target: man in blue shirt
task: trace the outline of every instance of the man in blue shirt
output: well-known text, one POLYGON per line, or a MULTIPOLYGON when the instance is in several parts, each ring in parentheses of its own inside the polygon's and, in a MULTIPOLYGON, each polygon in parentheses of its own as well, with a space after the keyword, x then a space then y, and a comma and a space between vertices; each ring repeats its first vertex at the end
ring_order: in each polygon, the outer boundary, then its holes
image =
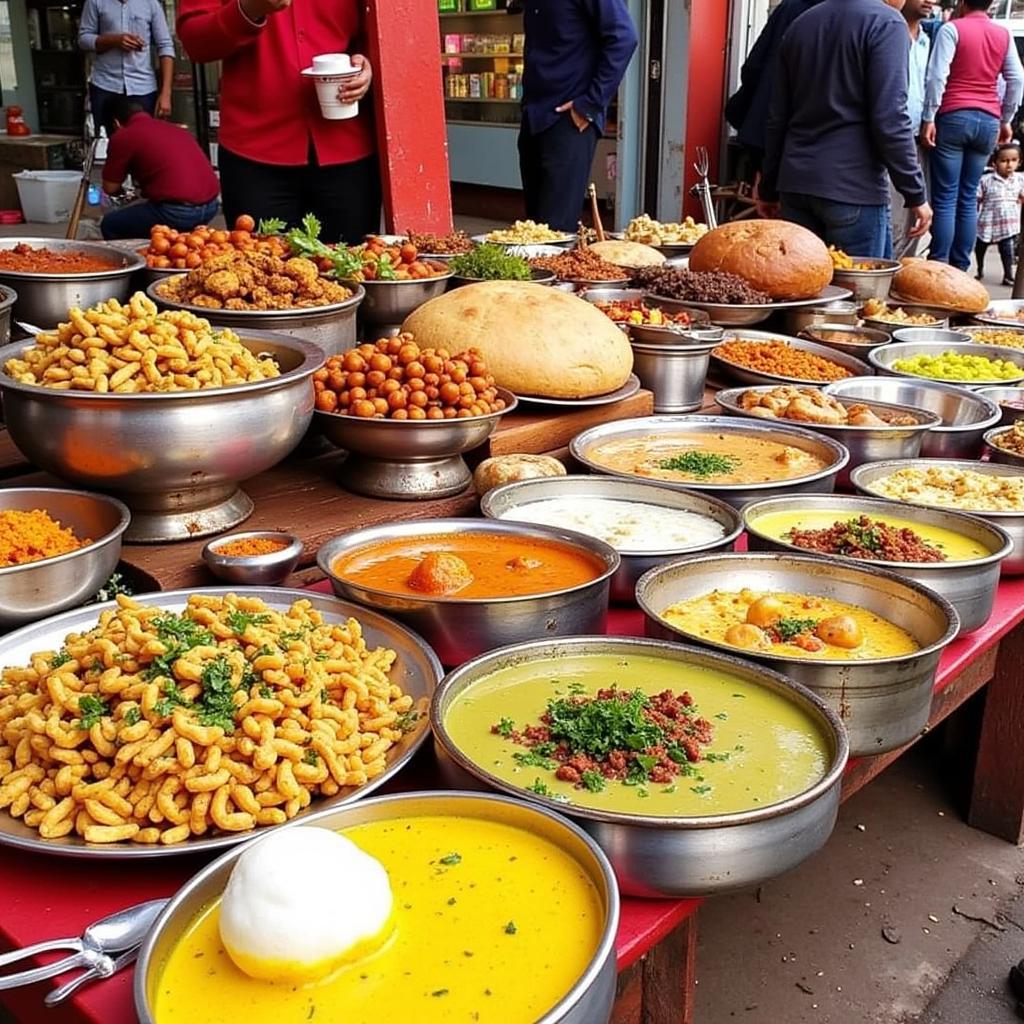
POLYGON ((164 12, 159 0, 85 0, 79 27, 79 47, 95 54, 90 84, 90 107, 96 132, 104 126, 110 134, 112 127, 107 123, 106 106, 112 96, 127 95, 139 102, 148 113, 166 117, 170 114, 175 50, 164 12), (155 47, 160 65, 160 84, 158 89, 151 53, 155 47))
POLYGON ((603 132, 606 113, 637 45, 637 36, 624 0, 524 0, 525 57, 522 122, 519 140, 520 167, 528 217, 558 230, 576 231, 598 139, 603 132))

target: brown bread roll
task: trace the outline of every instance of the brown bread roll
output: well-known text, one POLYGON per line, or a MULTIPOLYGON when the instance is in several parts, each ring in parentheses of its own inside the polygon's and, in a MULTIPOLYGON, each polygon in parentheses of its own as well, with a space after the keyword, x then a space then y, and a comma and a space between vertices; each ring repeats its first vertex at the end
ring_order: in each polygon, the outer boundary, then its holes
POLYGON ((947 264, 923 259, 905 260, 895 276, 890 290, 893 296, 905 301, 957 310, 967 313, 980 313, 988 307, 990 299, 987 289, 970 275, 947 264))

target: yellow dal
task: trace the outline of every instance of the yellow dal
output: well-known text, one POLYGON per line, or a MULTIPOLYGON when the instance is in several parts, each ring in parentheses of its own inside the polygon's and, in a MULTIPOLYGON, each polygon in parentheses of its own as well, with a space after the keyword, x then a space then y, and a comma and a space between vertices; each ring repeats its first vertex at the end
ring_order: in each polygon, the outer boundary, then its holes
MULTIPOLYGON (((952 530, 891 516, 865 512, 871 520, 880 522, 897 529, 911 529, 924 541, 942 550, 948 561, 963 561, 986 557, 993 553, 988 547, 952 530)), ((788 511, 768 513, 757 518, 750 524, 761 533, 771 538, 791 543, 788 533, 792 530, 811 530, 828 529, 837 524, 856 518, 861 513, 836 511, 788 511)))
MULTIPOLYGON (((770 651, 748 651, 744 648, 734 647, 747 653, 764 653, 779 657, 814 660, 861 660, 899 656, 918 650, 920 645, 902 628, 863 608, 823 597, 771 591, 771 596, 778 599, 785 609, 784 617, 800 619, 813 618, 819 620, 841 615, 850 615, 860 625, 864 640, 858 648, 850 649, 827 645, 819 652, 809 652, 791 643, 772 643, 770 651)), ((730 592, 716 591, 675 604, 660 613, 664 620, 694 636, 728 646, 723 638, 730 626, 746 622, 747 609, 754 601, 768 594, 752 591, 730 592)))
POLYGON ((707 485, 759 483, 807 476, 825 469, 827 464, 820 458, 796 447, 747 435, 724 433, 691 434, 678 432, 615 440, 593 446, 586 453, 587 457, 599 465, 615 471, 647 478, 707 485), (738 460, 730 471, 704 476, 659 467, 661 462, 691 451, 711 453, 738 460))
MULTIPOLYGON (((395 901, 395 932, 380 950, 318 982, 298 986, 252 980, 235 967, 221 944, 218 929, 219 901, 199 914, 174 947, 156 985, 155 1014, 156 1024, 277 1024, 306 1021, 363 1024, 406 1021, 421 1024, 531 1024, 566 995, 594 957, 604 923, 600 895, 576 861, 548 840, 510 825, 473 818, 422 816, 355 826, 342 832, 388 870, 395 901), (439 861, 457 852, 460 863, 444 866, 439 861)), ((330 884, 331 878, 306 879, 297 864, 295 882, 308 890, 310 915, 316 914, 316 886, 330 884)))
POLYGON ((616 656, 596 654, 509 667, 486 677, 455 701, 445 717, 445 727, 456 746, 483 769, 513 785, 529 788, 538 777, 556 795, 578 806, 616 812, 666 817, 695 816, 737 812, 775 803, 805 791, 823 777, 830 763, 830 748, 817 723, 801 707, 769 690, 721 671, 645 655, 616 656), (729 755, 723 760, 696 762, 701 777, 677 776, 672 786, 650 783, 645 787, 629 787, 610 779, 602 792, 595 793, 556 779, 552 771, 519 765, 512 755, 527 748, 491 732, 491 726, 508 717, 518 729, 537 723, 548 702, 581 687, 586 696, 616 685, 623 690, 641 689, 648 694, 689 691, 700 714, 714 725, 713 742, 702 751, 729 755))

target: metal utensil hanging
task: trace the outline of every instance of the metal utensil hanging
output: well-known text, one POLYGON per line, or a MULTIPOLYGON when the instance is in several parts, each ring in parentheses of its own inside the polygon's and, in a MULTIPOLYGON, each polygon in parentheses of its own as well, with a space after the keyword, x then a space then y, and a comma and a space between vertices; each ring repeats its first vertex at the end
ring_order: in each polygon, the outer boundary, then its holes
POLYGON ((698 198, 701 204, 705 222, 710 230, 718 227, 717 218, 708 175, 710 167, 709 155, 705 146, 698 146, 696 152, 696 159, 693 165, 699 179, 690 189, 690 194, 698 198))

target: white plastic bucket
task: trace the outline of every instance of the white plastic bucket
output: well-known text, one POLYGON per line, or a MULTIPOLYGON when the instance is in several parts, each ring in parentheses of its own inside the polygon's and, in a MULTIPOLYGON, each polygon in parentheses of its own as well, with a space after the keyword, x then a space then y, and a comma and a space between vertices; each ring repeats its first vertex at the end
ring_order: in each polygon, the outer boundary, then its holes
POLYGON ((25 220, 29 222, 46 223, 59 223, 70 218, 82 178, 82 171, 33 171, 25 170, 14 175, 25 220))

